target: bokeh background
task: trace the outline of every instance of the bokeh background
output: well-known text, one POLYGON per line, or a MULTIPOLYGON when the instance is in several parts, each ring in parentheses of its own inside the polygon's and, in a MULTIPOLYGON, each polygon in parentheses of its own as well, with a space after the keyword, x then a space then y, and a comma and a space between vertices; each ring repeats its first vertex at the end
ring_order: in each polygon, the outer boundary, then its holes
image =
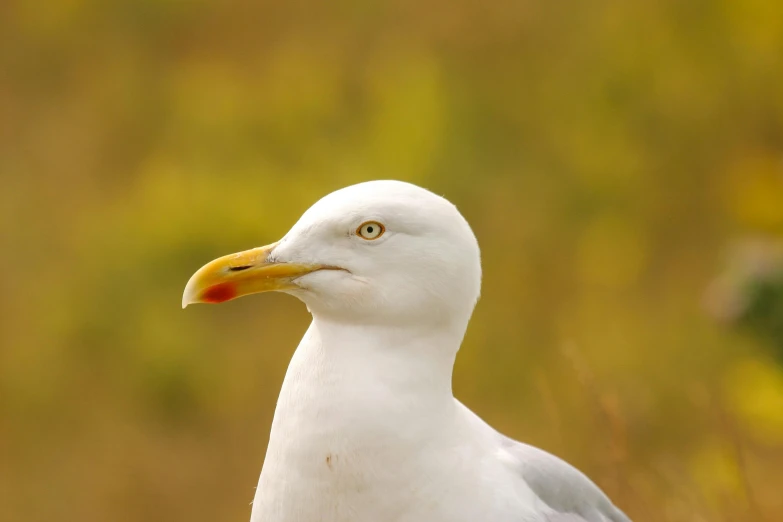
POLYGON ((195 268, 220 255, 275 241, 320 196, 351 183, 393 177, 422 185, 454 201, 474 227, 484 252, 484 290, 455 369, 455 393, 503 432, 556 453, 589 473, 635 521, 770 521, 783 519, 783 47, 783 6, 774 0, 657 1, 343 1, 322 3, 298 1, 54 0, 45 3, 4 0, 0 10, 0 521, 244 521, 248 518, 276 398, 289 359, 310 318, 302 304, 284 295, 254 296, 220 306, 180 309, 181 291, 195 268))

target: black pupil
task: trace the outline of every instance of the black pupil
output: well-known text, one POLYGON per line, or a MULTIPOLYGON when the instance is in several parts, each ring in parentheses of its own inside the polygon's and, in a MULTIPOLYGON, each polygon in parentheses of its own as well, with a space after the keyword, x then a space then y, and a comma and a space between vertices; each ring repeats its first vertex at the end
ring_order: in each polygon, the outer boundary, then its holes
POLYGON ((373 231, 374 230, 372 226, 368 226, 367 229, 367 233, 371 234, 373 231))

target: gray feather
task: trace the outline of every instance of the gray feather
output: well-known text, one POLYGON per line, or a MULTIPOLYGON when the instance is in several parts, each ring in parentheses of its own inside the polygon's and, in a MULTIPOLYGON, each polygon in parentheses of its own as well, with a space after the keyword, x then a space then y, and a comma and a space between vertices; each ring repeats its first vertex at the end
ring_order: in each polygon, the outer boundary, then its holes
POLYGON ((537 496, 558 514, 550 515, 546 522, 632 522, 623 512, 614 506, 607 496, 586 476, 568 463, 542 450, 516 441, 501 435, 502 439, 501 446, 512 458, 524 480, 537 496))

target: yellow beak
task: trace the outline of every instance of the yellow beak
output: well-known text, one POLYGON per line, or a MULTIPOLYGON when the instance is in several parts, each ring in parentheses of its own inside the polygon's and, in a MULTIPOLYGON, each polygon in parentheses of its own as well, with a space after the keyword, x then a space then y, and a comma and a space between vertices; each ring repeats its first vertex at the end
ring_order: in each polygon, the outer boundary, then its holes
POLYGON ((323 265, 270 262, 269 257, 277 243, 221 257, 203 266, 189 280, 184 291, 182 303, 183 308, 194 303, 219 303, 254 293, 297 288, 293 280, 309 273, 323 269, 336 269, 338 268, 323 265))

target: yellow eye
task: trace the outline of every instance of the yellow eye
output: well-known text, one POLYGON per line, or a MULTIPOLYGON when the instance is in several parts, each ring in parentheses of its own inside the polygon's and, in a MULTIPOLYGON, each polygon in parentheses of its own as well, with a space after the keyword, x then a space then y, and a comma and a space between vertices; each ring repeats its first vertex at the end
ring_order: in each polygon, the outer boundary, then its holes
POLYGON ((364 239, 369 240, 374 240, 379 238, 385 231, 385 227, 380 223, 374 221, 370 221, 364 223, 357 228, 356 233, 364 239))

